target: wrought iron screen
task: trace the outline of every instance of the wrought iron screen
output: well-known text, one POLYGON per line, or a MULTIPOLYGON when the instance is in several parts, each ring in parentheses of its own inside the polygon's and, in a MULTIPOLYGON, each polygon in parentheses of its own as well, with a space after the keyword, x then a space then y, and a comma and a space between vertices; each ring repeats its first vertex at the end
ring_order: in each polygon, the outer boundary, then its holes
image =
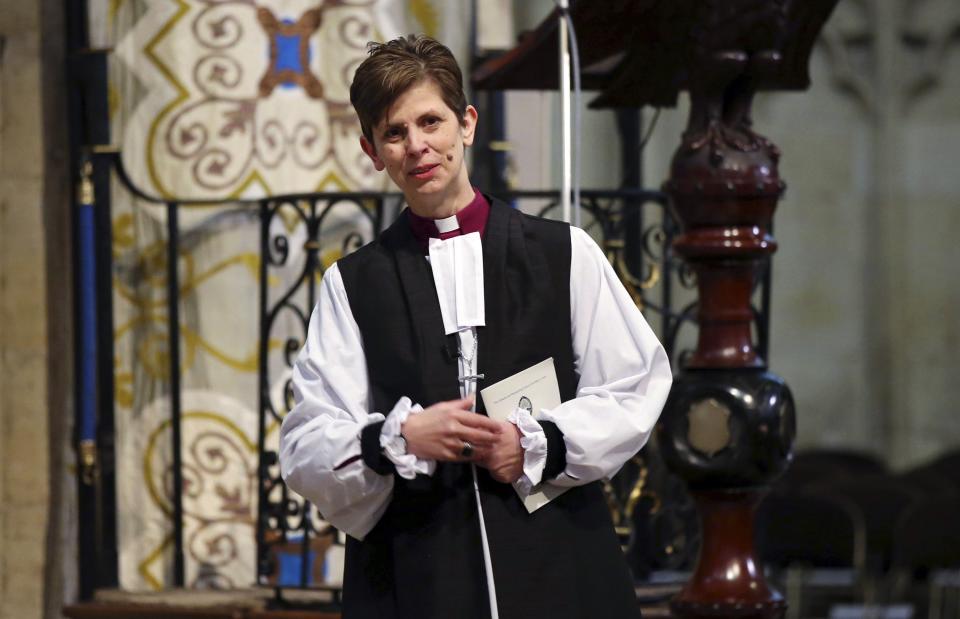
MULTIPOLYGON (((334 562, 325 560, 341 546, 338 533, 325 524, 316 507, 290 491, 280 477, 277 453, 266 444, 267 427, 279 425, 293 403, 289 372, 305 339, 319 281, 329 257, 346 254, 367 243, 393 221, 402 206, 399 193, 323 193, 272 197, 246 203, 259 211, 260 229, 258 401, 259 407, 257 546, 256 582, 276 589, 278 600, 285 589, 326 589, 333 592, 332 603, 339 601, 336 574, 324 573, 334 562), (279 369, 269 364, 270 342, 280 334, 282 359, 279 369), (290 283, 288 287, 271 294, 269 282, 281 279, 290 283), (276 278, 282 270, 292 277, 276 278)), ((691 272, 671 251, 673 239, 679 233, 663 192, 638 190, 582 191, 583 227, 597 240, 625 287, 659 334, 675 367, 692 347, 696 321, 696 284, 691 272)), ((641 579, 654 570, 688 569, 695 561, 699 538, 697 515, 682 483, 665 469, 652 443, 605 486, 610 509, 636 577, 641 579)), ((170 338, 172 461, 170 467, 173 514, 174 585, 184 585, 183 476, 180 449, 180 356, 176 336, 170 338)), ((168 239, 168 333, 180 334, 176 261, 179 239, 176 215, 184 203, 158 200, 135 189, 126 177, 118 159, 111 160, 122 181, 138 198, 166 204, 168 239)), ((559 191, 513 191, 496 196, 528 212, 550 217, 558 213, 559 191)), ((756 335, 762 355, 767 353, 769 270, 767 266, 755 292, 756 335)), ((101 510, 117 509, 115 505, 100 505, 101 510)))

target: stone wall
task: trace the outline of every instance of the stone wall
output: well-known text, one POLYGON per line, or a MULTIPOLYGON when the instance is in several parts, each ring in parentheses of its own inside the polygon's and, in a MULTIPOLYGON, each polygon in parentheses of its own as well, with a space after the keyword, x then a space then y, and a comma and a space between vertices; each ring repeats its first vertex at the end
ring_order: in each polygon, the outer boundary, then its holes
POLYGON ((840 2, 814 57, 812 89, 806 94, 772 94, 758 101, 756 125, 783 147, 782 172, 790 187, 776 221, 781 250, 776 256, 773 325, 773 366, 789 380, 797 397, 800 445, 852 445, 881 454, 895 467, 904 468, 960 446, 960 431, 950 405, 960 397, 956 349, 960 335, 960 286, 960 251, 955 240, 960 220, 960 176, 956 172, 954 152, 960 140, 960 15, 953 0, 875 2, 840 2))
POLYGON ((58 616, 64 588, 62 566, 75 563, 69 557, 70 545, 48 544, 49 539, 61 541, 60 511, 50 506, 59 505, 61 483, 67 472, 63 464, 66 426, 73 392, 69 378, 72 366, 69 319, 72 303, 69 267, 69 218, 66 171, 66 120, 63 113, 62 36, 58 2, 47 0, 41 3, 0 0, 0 619, 28 619, 58 616))
POLYGON ((39 12, 36 4, 4 0, 0 5, 0 34, 3 38, 0 72, 0 348, 0 463, 0 617, 29 619, 42 616, 43 577, 48 500, 48 427, 45 402, 48 357, 47 344, 43 210, 43 168, 42 117, 39 12))

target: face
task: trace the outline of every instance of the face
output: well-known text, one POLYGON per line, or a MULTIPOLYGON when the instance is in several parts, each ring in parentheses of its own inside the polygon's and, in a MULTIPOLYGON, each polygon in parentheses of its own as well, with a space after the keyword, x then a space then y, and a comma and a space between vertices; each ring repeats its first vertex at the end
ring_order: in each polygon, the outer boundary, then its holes
POLYGON ((401 94, 387 111, 380 123, 372 128, 373 144, 361 136, 361 146, 378 171, 386 170, 390 177, 403 193, 411 209, 417 214, 433 218, 450 216, 474 197, 464 162, 464 148, 472 144, 477 120, 477 111, 468 105, 462 125, 454 113, 442 99, 440 88, 430 79, 421 81, 401 94))

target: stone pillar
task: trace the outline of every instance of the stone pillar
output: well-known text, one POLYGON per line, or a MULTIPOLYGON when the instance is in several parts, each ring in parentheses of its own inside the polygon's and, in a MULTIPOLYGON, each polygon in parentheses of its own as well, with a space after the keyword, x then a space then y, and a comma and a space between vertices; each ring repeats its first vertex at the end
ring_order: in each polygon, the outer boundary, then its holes
POLYGON ((0 619, 30 619, 43 617, 44 571, 48 513, 48 425, 46 401, 48 360, 45 283, 46 274, 43 196, 43 143, 39 9, 35 3, 0 0, 0 619))
POLYGON ((58 616, 67 585, 65 572, 75 568, 71 524, 75 519, 75 506, 64 499, 72 472, 68 470, 72 398, 72 290, 67 125, 64 74, 62 4, 59 0, 32 2, 0 0, 0 619, 35 619, 58 616))

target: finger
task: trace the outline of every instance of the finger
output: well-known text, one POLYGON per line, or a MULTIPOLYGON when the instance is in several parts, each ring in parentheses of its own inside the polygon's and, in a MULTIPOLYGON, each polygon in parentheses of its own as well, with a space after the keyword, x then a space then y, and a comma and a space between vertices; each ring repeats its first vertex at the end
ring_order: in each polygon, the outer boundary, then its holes
POLYGON ((474 463, 480 466, 484 466, 484 462, 488 461, 490 454, 490 449, 485 447, 475 447, 469 456, 463 455, 462 448, 458 450, 449 449, 449 460, 453 462, 468 463, 474 463))
POLYGON ((475 401, 474 397, 470 396, 471 397, 464 398, 457 400, 453 400, 445 402, 449 406, 458 411, 471 411, 473 407, 475 401))
POLYGON ((443 448, 445 452, 451 455, 453 460, 460 462, 471 462, 478 463, 485 462, 493 458, 494 447, 487 445, 478 445, 471 443, 472 450, 468 450, 468 455, 464 453, 464 444, 461 440, 451 445, 444 443, 443 448))
POLYGON ((500 450, 495 446, 491 447, 482 447, 475 452, 479 455, 474 460, 478 465, 491 470, 500 467, 502 463, 502 456, 500 450))
POLYGON ((499 435, 484 429, 478 429, 463 425, 461 425, 456 434, 459 439, 469 442, 476 447, 483 446, 490 446, 495 444, 499 439, 499 435))
POLYGON ((442 441, 443 460, 454 462, 468 462, 472 461, 477 453, 489 449, 485 447, 481 448, 470 445, 473 447, 469 457, 464 455, 464 441, 452 437, 442 441))
POLYGON ((442 441, 443 460, 462 463, 471 462, 479 463, 488 460, 493 452, 493 448, 488 445, 478 445, 470 441, 472 449, 469 456, 464 455, 464 441, 455 438, 452 438, 442 441))
POLYGON ((433 411, 437 413, 450 414, 466 411, 468 412, 473 408, 474 399, 471 397, 461 399, 437 402, 423 410, 424 412, 433 411))
POLYGON ((439 461, 452 462, 456 463, 468 461, 456 450, 450 449, 444 449, 442 454, 436 458, 439 461))
POLYGON ((459 422, 466 426, 478 429, 486 430, 499 435, 503 429, 501 423, 481 414, 464 412, 457 412, 454 416, 459 422))

